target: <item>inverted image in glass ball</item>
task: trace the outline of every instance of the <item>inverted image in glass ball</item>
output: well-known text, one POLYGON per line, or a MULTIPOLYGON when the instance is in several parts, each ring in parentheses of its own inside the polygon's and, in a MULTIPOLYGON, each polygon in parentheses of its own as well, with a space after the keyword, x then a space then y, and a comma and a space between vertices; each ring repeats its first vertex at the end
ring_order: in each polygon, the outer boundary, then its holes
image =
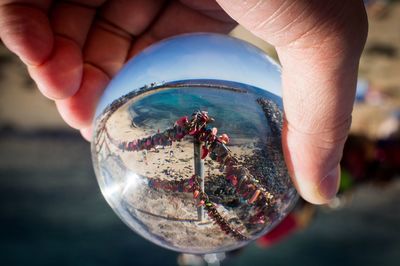
POLYGON ((127 63, 106 88, 96 111, 92 149, 94 167, 102 193, 117 215, 132 229, 154 243, 176 251, 201 254, 226 251, 241 247, 268 232, 285 217, 295 203, 298 196, 291 182, 283 158, 281 146, 282 113, 280 67, 261 51, 248 43, 226 36, 214 34, 190 34, 170 38, 148 48, 127 63))

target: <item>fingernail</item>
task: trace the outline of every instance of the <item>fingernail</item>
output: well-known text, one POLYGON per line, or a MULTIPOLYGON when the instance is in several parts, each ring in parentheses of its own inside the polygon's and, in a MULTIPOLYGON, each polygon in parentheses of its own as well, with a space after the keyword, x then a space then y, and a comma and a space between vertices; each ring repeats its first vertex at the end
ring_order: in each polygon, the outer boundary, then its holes
POLYGON ((329 172, 327 176, 323 178, 318 186, 318 191, 321 197, 327 200, 328 201, 334 198, 338 191, 339 183, 339 174, 340 170, 339 166, 337 166, 329 172))

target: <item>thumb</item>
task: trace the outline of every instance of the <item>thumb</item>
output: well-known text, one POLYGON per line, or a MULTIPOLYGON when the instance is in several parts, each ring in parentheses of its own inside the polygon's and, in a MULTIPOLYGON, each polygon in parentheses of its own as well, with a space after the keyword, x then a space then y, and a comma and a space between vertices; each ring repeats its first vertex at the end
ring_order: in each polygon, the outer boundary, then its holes
POLYGON ((282 65, 283 98, 285 113, 282 143, 286 162, 294 184, 303 198, 312 203, 319 204, 327 202, 335 196, 339 183, 339 164, 351 121, 351 115, 354 98, 359 59, 367 33, 367 21, 362 0, 331 0, 327 1, 283 0, 276 1, 268 0, 263 1, 255 0, 245 1, 238 3, 232 0, 217 0, 224 10, 254 34, 275 45, 282 65))
POLYGON ((334 197, 338 190, 340 171, 339 163, 341 159, 343 148, 351 123, 351 115, 354 99, 358 68, 358 60, 349 58, 353 52, 346 52, 346 58, 342 58, 336 54, 344 51, 345 47, 337 48, 338 44, 329 42, 312 48, 284 47, 278 48, 278 52, 283 68, 282 76, 285 117, 282 135, 282 144, 287 165, 293 181, 302 197, 308 201, 317 204, 326 203, 334 197), (335 51, 336 56, 332 58, 331 51, 335 51))

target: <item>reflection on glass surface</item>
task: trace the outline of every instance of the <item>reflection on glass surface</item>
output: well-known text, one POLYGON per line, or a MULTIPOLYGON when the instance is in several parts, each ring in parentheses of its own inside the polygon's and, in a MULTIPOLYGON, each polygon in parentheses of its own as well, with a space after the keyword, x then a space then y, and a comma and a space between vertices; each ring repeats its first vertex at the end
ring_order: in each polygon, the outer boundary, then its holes
MULTIPOLYGON (((221 72, 223 78, 228 74, 209 63, 208 70, 211 78, 172 79, 187 77, 193 64, 206 64, 203 60, 187 61, 187 67, 173 69, 173 60, 168 71, 173 73, 169 82, 164 74, 150 82, 138 87, 137 75, 154 77, 154 63, 172 57, 179 58, 180 53, 171 43, 191 42, 206 45, 205 51, 211 51, 216 54, 229 44, 236 57, 258 58, 256 66, 262 63, 270 70, 272 84, 279 85, 279 68, 257 49, 238 40, 218 35, 199 34, 173 38, 144 51, 144 55, 139 55, 137 61, 147 66, 138 70, 135 59, 128 63, 107 89, 97 111, 95 122, 95 135, 92 145, 93 161, 100 187, 107 201, 123 221, 142 236, 166 248, 189 253, 207 253, 235 249, 268 232, 286 215, 297 199, 297 195, 290 180, 283 158, 281 147, 282 106, 277 87, 271 91, 254 86, 255 82, 241 83, 250 77, 233 78, 229 80, 215 78, 221 72)), ((191 47, 183 50, 181 56, 198 56, 199 50, 189 51, 191 47)), ((239 71, 230 69, 232 78, 239 71)), ((261 72, 256 68, 251 79, 261 72)))

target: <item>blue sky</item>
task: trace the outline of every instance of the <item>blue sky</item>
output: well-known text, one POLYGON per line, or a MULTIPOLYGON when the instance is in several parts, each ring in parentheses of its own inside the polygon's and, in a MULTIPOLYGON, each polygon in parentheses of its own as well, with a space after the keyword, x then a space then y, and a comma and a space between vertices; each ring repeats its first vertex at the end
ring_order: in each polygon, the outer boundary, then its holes
POLYGON ((234 81, 247 84, 267 90, 274 94, 281 96, 281 78, 280 67, 259 49, 243 41, 225 35, 201 33, 178 36, 162 41, 146 49, 128 62, 109 84, 102 97, 96 111, 96 118, 106 106, 119 97, 153 82, 159 83, 190 79, 214 79, 234 81))

